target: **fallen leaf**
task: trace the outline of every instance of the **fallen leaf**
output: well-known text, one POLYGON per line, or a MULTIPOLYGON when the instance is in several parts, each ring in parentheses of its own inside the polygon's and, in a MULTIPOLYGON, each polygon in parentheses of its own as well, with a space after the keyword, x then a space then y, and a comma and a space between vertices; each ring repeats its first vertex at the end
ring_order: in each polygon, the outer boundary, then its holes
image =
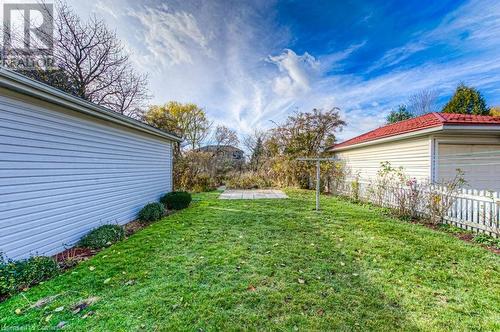
POLYGON ((340 262, 341 267, 342 266, 345 266, 345 263, 344 262, 340 262))
POLYGON ((85 319, 91 316, 96 312, 93 311, 89 311, 89 312, 83 315, 82 318, 83 319, 85 319))
POLYGON ((73 313, 77 313, 91 305, 95 303, 99 300, 99 297, 91 297, 77 303, 71 307, 73 313))
POLYGON ((135 284, 135 280, 130 280, 126 282, 125 285, 127 286, 131 286, 135 284))
POLYGON ((57 307, 55 310, 54 308, 54 312, 60 312, 64 310, 64 306, 59 306, 61 307, 57 307))
POLYGON ((319 316, 323 316, 324 314, 324 310, 320 308, 317 312, 317 313, 319 316))
POLYGON ((22 312, 22 310, 18 308, 16 309, 15 310, 15 314, 20 315, 22 312))
POLYGON ((29 307, 31 308, 40 308, 48 304, 61 295, 60 294, 56 294, 58 295, 49 296, 41 299, 36 302, 29 307))
POLYGON ((96 268, 94 266, 90 266, 89 269, 90 271, 94 271, 96 268))
POLYGON ((108 279, 105 279, 103 283, 106 284, 110 282, 111 280, 111 278, 106 278, 108 279))
POLYGON ((305 280, 300 278, 298 278, 298 283, 301 284, 305 284, 305 280))
POLYGON ((357 273, 352 273, 353 276, 359 276, 359 274, 357 273))
POLYGON ((256 291, 256 290, 255 286, 251 285, 249 285, 247 289, 249 291, 253 291, 251 292, 255 291, 256 291))

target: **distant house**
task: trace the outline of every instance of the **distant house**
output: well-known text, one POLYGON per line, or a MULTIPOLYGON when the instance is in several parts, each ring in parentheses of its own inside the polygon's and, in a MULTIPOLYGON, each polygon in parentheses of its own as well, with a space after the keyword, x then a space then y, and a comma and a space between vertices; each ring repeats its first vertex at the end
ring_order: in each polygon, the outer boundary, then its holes
POLYGON ((243 150, 233 146, 227 145, 207 145, 197 149, 197 151, 208 152, 223 158, 229 160, 236 162, 243 162, 244 158, 244 154, 243 150))
POLYGON ((500 191, 500 117, 437 113, 431 113, 422 116, 381 127, 333 146, 331 150, 336 156, 344 161, 352 176, 359 175, 360 181, 369 181, 375 179, 380 168, 381 162, 389 162, 394 167, 403 167, 406 174, 416 179, 434 182, 445 180, 455 176, 457 167, 463 170, 469 187, 473 189, 500 191))
POLYGON ((0 252, 12 259, 22 258, 32 254, 51 255, 63 250, 68 245, 72 245, 90 230, 103 224, 123 224, 135 219, 139 210, 148 202, 157 201, 163 194, 172 190, 172 144, 182 139, 174 135, 154 128, 142 123, 2 68, 0 74, 0 252))

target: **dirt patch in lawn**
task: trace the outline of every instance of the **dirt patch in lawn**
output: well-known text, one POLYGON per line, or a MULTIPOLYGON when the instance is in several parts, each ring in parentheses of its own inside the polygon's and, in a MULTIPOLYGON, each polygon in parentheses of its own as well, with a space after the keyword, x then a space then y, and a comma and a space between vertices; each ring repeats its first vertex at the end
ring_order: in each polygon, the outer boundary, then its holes
POLYGON ((53 258, 57 261, 61 268, 66 269, 74 266, 80 262, 88 259, 98 253, 100 250, 96 249, 92 249, 79 247, 74 247, 65 250, 53 256, 53 258))
POLYGON ((148 226, 148 225, 137 220, 135 220, 124 225, 125 235, 126 236, 128 237, 132 235, 138 231, 148 226))

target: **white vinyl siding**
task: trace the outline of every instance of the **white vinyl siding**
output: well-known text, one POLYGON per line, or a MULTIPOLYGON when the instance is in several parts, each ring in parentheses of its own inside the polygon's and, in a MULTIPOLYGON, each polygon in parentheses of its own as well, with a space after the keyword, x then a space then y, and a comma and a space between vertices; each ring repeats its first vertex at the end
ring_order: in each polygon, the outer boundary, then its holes
POLYGON ((368 181, 376 179, 379 170, 382 162, 389 162, 392 167, 403 167, 405 173, 420 180, 429 180, 430 176, 431 155, 430 146, 430 139, 428 135, 424 137, 394 141, 360 147, 337 152, 336 156, 345 162, 346 167, 350 172, 350 177, 354 177, 358 173, 361 181, 368 181))
POLYGON ((455 177, 457 168, 461 169, 464 173, 464 177, 467 182, 466 187, 478 190, 483 190, 500 191, 500 144, 454 144, 440 143, 438 146, 438 181, 446 181, 455 177))
POLYGON ((34 254, 50 255, 56 253, 73 244, 90 230, 103 224, 115 223, 123 224, 136 218, 138 212, 146 203, 158 200, 161 195, 172 190, 172 146, 170 141, 129 128, 110 123, 47 103, 0 90, 0 202, 0 250, 7 256, 14 259, 34 254))

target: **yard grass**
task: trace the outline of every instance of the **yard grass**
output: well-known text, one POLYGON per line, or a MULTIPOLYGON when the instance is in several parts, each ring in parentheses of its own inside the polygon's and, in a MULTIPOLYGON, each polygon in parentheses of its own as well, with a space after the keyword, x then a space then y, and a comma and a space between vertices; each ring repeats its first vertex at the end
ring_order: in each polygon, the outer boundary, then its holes
POLYGON ((287 191, 289 200, 217 201, 217 192, 199 195, 191 208, 170 216, 106 250, 74 269, 12 298, 0 304, 0 329, 40 329, 54 327, 62 321, 66 322, 65 329, 86 331, 165 330, 213 331, 220 330, 353 330, 458 331, 469 330, 500 331, 500 259, 498 255, 440 232, 390 218, 379 209, 355 204, 331 197, 322 197, 323 213, 313 211, 314 195, 311 191, 287 191), (79 301, 91 297, 98 297, 98 301, 77 314, 71 313, 71 307, 79 301), (52 295, 59 296, 44 307, 30 309, 30 303, 52 295), (82 319, 90 311, 94 314, 82 319))

